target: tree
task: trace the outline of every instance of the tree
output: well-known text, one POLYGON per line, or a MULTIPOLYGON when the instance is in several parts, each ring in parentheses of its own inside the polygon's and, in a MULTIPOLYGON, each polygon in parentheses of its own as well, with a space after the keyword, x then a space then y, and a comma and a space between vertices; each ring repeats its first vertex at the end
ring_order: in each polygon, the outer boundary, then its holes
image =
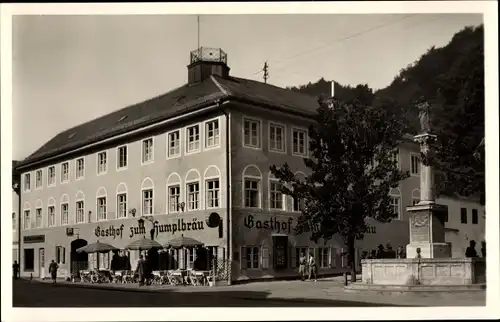
POLYGON ((337 234, 341 237, 348 249, 351 269, 351 281, 356 282, 354 254, 355 240, 362 238, 366 227, 365 218, 370 217, 382 222, 389 222, 395 215, 391 206, 389 192, 391 188, 397 187, 400 181, 406 179, 409 174, 399 170, 393 156, 394 150, 398 145, 406 127, 405 122, 392 113, 386 102, 372 106, 363 105, 357 99, 346 102, 332 99, 329 103, 321 100, 314 123, 309 128, 311 156, 303 160, 310 173, 305 180, 295 176, 287 163, 280 166, 273 165, 269 169, 283 185, 283 193, 303 202, 304 206, 296 227, 296 234, 311 232, 311 240, 316 242, 320 239, 327 241, 337 234))

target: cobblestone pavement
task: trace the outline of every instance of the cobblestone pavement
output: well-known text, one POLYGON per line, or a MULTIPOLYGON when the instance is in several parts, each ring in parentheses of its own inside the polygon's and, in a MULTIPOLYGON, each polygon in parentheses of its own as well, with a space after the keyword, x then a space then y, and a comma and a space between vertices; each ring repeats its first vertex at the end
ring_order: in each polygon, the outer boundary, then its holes
MULTIPOLYGON (((256 282, 229 286, 225 285, 219 285, 214 287, 154 285, 140 287, 136 284, 88 284, 60 282, 68 287, 79 288, 83 287, 88 288, 110 289, 127 291, 156 292, 195 293, 213 294, 219 297, 235 298, 238 294, 245 298, 255 296, 262 299, 262 294, 266 294, 265 298, 275 300, 300 300, 305 299, 309 301, 324 302, 324 306, 329 306, 326 301, 345 301, 375 305, 416 306, 484 306, 486 302, 485 297, 485 291, 479 291, 464 293, 452 292, 415 292, 383 293, 370 291, 358 292, 346 292, 343 288, 341 276, 336 278, 321 279, 316 282, 304 281, 284 281, 256 282)), ((43 283, 50 283, 50 281, 43 281, 43 283)))

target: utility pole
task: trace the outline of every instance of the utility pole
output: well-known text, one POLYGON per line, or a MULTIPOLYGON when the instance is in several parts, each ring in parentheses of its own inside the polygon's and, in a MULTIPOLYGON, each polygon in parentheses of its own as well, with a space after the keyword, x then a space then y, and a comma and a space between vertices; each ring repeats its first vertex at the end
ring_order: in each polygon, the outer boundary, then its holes
POLYGON ((269 66, 267 62, 268 61, 266 61, 263 68, 264 74, 263 73, 264 83, 267 83, 267 78, 268 80, 269 76, 268 70, 269 66))

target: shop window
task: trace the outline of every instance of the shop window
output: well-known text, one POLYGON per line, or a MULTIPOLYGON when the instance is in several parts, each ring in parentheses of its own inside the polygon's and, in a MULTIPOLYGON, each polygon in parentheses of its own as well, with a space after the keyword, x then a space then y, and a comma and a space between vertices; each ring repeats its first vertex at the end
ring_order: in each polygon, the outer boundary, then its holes
POLYGON ((56 263, 61 264, 65 264, 65 256, 66 250, 65 252, 65 247, 60 246, 56 246, 56 263))
POLYGON ((260 247, 256 246, 251 246, 253 247, 242 247, 241 252, 241 260, 242 268, 254 269, 258 269, 259 267, 260 247))
POLYGON ((318 266, 321 268, 328 268, 329 266, 329 248, 319 248, 318 251, 318 266))
POLYGON ((24 270, 27 271, 33 271, 34 269, 34 249, 24 249, 24 270))

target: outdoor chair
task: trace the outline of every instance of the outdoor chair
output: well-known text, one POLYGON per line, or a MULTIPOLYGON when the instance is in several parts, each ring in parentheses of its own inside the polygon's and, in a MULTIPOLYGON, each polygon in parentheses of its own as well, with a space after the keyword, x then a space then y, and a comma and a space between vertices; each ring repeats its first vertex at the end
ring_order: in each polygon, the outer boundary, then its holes
POLYGON ((91 283, 91 273, 89 271, 81 270, 80 273, 80 279, 82 283, 91 283))
POLYGON ((161 284, 161 272, 159 271, 153 271, 152 273, 153 275, 152 280, 152 284, 161 284))

